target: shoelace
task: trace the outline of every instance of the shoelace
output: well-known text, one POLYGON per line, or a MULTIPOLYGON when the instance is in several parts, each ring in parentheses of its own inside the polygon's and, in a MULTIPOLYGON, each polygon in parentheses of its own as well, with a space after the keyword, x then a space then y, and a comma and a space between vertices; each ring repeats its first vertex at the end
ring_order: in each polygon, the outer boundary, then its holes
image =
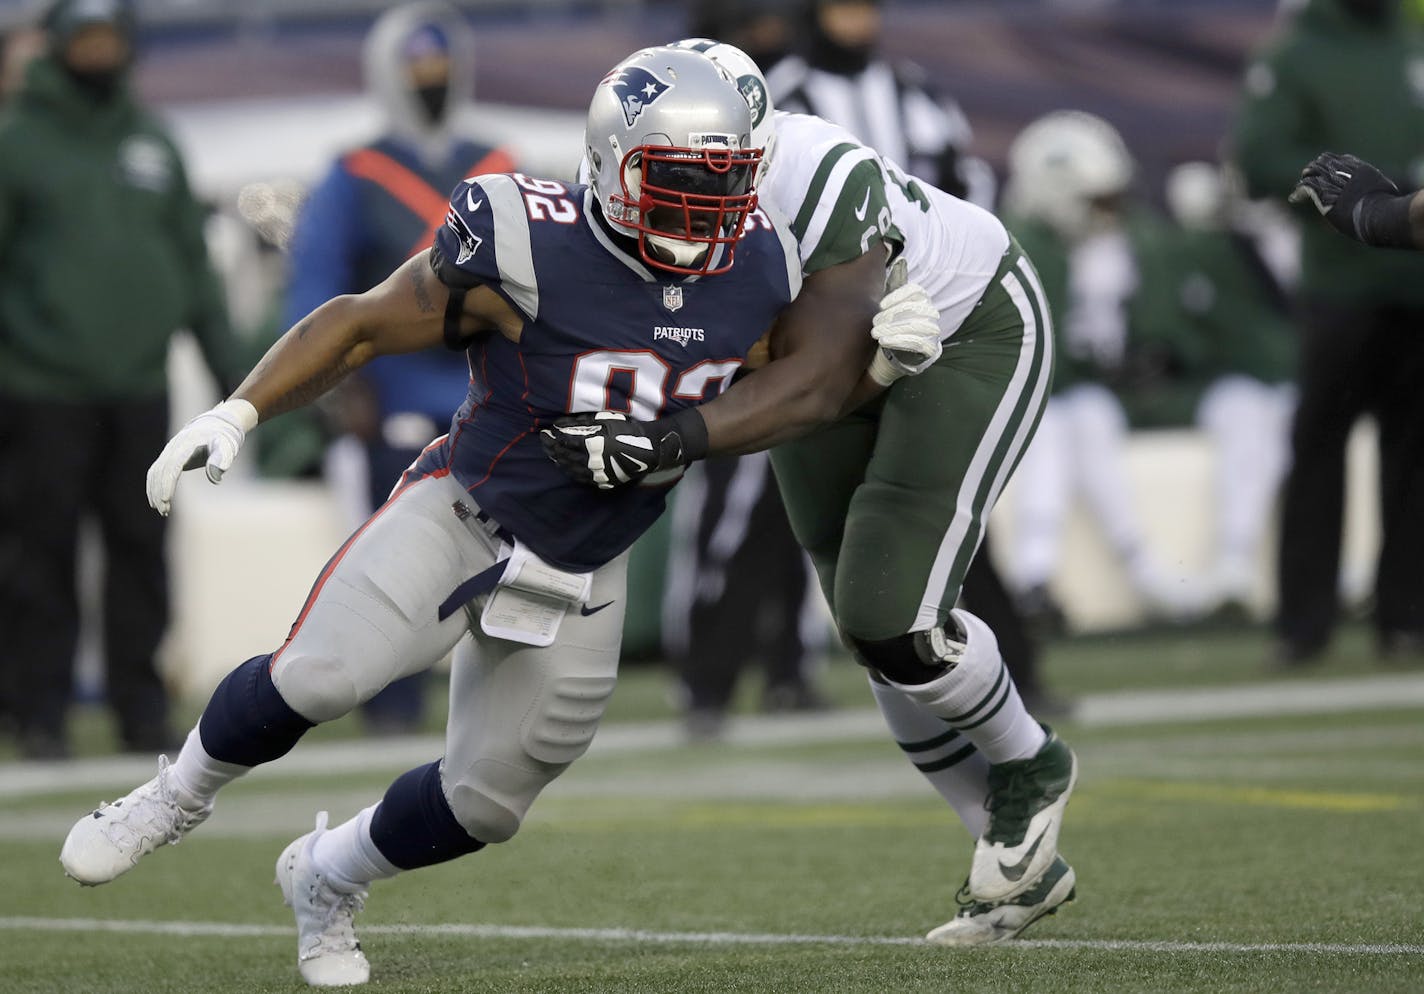
POLYGON ((973 908, 979 902, 973 897, 969 887, 967 879, 957 892, 954 899, 958 907, 965 910, 973 908))
POLYGON ((132 804, 124 805, 122 799, 101 806, 100 811, 118 812, 110 815, 104 827, 106 837, 118 844, 128 844, 148 838, 156 838, 160 844, 178 841, 186 829, 201 819, 184 811, 177 801, 176 792, 169 781, 169 763, 166 756, 160 756, 156 790, 152 795, 135 798, 132 804))
POLYGON ((321 930, 313 937, 315 941, 304 953, 304 958, 326 953, 347 953, 361 948, 354 929, 354 916, 364 909, 364 905, 368 892, 364 890, 349 894, 339 892, 319 879, 313 884, 313 903, 325 905, 326 909, 321 921, 321 930))
POLYGON ((1022 839, 1027 831, 1031 815, 1029 810, 1030 802, 1039 793, 1027 764, 1007 771, 991 769, 989 775, 989 792, 983 805, 991 816, 991 831, 993 836, 1022 839))

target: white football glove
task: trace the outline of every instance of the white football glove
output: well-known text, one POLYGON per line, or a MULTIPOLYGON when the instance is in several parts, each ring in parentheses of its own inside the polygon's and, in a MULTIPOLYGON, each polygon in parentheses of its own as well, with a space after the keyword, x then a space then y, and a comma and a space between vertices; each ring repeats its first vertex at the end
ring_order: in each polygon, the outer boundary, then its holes
POLYGON ((229 399, 192 419, 170 439, 147 473, 146 490, 149 504, 162 515, 168 516, 178 478, 183 471, 206 465, 207 478, 214 484, 220 483, 223 475, 231 466, 247 432, 257 425, 259 416, 252 404, 243 399, 229 399))
POLYGON ((892 265, 887 281, 887 292, 872 322, 871 334, 879 345, 868 371, 871 377, 882 386, 888 386, 900 377, 921 373, 941 356, 943 347, 940 338, 939 312, 922 286, 907 281, 908 273, 906 260, 902 257, 892 265))

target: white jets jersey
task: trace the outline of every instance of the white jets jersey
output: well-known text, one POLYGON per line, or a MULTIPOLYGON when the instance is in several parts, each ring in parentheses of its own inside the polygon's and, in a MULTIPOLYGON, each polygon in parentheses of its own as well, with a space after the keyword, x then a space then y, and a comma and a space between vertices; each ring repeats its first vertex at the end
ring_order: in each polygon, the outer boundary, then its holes
POLYGON ((877 241, 896 246, 907 260, 910 280, 924 287, 940 310, 942 337, 947 338, 961 326, 987 287, 1011 241, 995 215, 910 176, 856 140, 847 130, 814 116, 776 112, 775 121, 776 141, 771 162, 757 185, 760 206, 785 217, 798 244, 802 269, 807 275, 861 256, 877 241))

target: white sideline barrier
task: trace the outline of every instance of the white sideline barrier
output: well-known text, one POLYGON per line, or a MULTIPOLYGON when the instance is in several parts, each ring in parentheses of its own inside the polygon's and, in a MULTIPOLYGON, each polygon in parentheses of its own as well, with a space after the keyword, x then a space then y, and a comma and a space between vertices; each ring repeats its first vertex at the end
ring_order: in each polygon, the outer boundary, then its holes
MULTIPOLYGON (((1214 523, 1212 488, 1213 453, 1205 435, 1193 429, 1139 432, 1130 439, 1126 458, 1129 483, 1148 545, 1174 576, 1189 584, 1205 584, 1210 560, 1214 523)), ((1142 606, 1092 516, 1080 505, 1070 513, 1062 545, 1061 568, 1051 585, 1075 630, 1087 631, 1125 627, 1142 620, 1142 606)), ((1347 494, 1342 555, 1342 588, 1348 599, 1359 600, 1370 590, 1379 535, 1377 457, 1373 422, 1362 422, 1351 437, 1347 457, 1347 494)), ((1274 606, 1278 514, 1273 516, 1257 554, 1256 579, 1250 605, 1257 617, 1265 619, 1274 606)), ((995 562, 1006 568, 1014 532, 1015 481, 1011 479, 991 519, 995 562)))
POLYGON ((326 487, 318 483, 256 482, 239 478, 213 488, 201 472, 186 473, 173 511, 169 550, 173 597, 173 619, 165 652, 168 674, 177 692, 188 697, 206 695, 235 664, 279 646, 324 565, 346 538, 342 518, 326 487))

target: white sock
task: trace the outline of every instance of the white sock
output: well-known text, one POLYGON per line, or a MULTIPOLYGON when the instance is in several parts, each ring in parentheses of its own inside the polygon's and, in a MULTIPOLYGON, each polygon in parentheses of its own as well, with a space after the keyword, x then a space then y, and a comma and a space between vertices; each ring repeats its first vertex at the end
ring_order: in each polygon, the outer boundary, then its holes
POLYGON ((995 635, 981 620, 963 609, 956 609, 950 613, 964 635, 957 658, 946 673, 927 684, 912 686, 891 684, 968 738, 992 764, 1033 757, 1046 742, 1046 733, 1027 711, 999 652, 995 635))
POLYGON ((318 872, 325 876, 336 890, 350 893, 364 889, 371 881, 393 877, 402 871, 380 853, 370 835, 370 824, 378 805, 371 805, 347 821, 325 832, 317 839, 312 852, 312 858, 318 872))
POLYGON ((190 810, 201 810, 210 804, 220 788, 250 771, 251 767, 219 761, 211 757, 203 746, 198 728, 196 725, 188 734, 178 756, 169 766, 169 773, 181 807, 190 810))
POLYGON ((988 761, 967 738, 901 690, 871 678, 872 692, 889 729, 906 756, 958 815, 973 838, 978 839, 987 828, 988 816, 986 809, 988 761))

